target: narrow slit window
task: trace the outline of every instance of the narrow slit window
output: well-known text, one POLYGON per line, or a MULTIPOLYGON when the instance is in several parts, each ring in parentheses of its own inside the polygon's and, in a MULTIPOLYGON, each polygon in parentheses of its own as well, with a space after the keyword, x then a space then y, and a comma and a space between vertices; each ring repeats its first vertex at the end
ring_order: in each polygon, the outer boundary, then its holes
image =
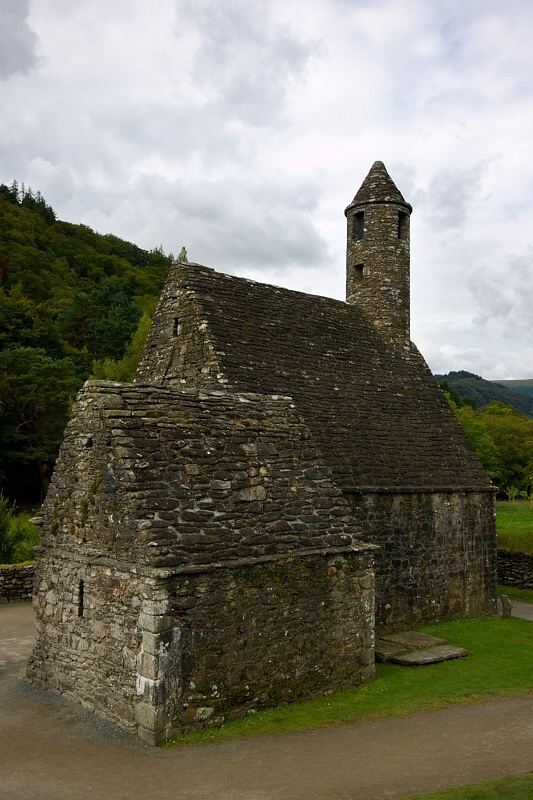
POLYGON ((84 617, 84 581, 80 579, 78 586, 78 604, 77 617, 84 617))
POLYGON ((407 215, 405 212, 398 212, 398 229, 397 234, 398 238, 402 238, 405 232, 407 215))
POLYGON ((364 212, 360 212, 355 215, 355 236, 357 240, 362 240, 364 237, 364 212))
POLYGON ((173 328, 173 336, 176 337, 179 335, 180 331, 180 321, 178 317, 174 317, 173 328))
POLYGON ((354 277, 356 282, 360 282, 363 280, 364 274, 364 266, 363 264, 359 264, 354 266, 354 277))

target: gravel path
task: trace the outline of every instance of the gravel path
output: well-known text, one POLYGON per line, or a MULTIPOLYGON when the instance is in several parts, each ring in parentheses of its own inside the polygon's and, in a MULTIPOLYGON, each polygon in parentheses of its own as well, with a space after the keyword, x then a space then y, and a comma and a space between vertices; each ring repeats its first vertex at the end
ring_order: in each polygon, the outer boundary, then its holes
POLYGON ((141 799, 146 800, 338 800, 379 800, 533 770, 533 696, 347 726, 327 728, 299 734, 259 738, 167 752, 149 747, 86 711, 53 695, 36 692, 23 681, 25 663, 33 644, 33 616, 30 604, 0 605, 0 800, 103 800, 141 799))

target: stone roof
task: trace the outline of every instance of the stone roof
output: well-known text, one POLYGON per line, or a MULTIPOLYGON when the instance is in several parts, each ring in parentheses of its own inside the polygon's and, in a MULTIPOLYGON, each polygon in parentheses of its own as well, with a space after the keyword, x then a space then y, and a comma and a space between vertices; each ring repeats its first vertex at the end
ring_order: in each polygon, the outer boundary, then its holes
POLYGON ((200 265, 175 263, 172 268, 139 369, 138 381, 152 380, 188 386, 290 396, 319 445, 338 485, 346 491, 452 490, 491 488, 488 478, 426 364, 414 345, 403 351, 393 352, 357 306, 331 299, 280 288, 216 272, 200 265), (180 316, 180 333, 175 338, 169 335, 170 321, 180 316), (205 365, 194 373, 188 364, 197 357, 205 365))
POLYGON ((406 202, 401 193, 388 173, 382 161, 375 161, 366 177, 351 203, 346 209, 345 214, 352 206, 361 205, 372 203, 393 203, 402 204, 412 212, 412 207, 406 202))
POLYGON ((55 546, 72 553, 82 550, 98 561, 102 554, 146 566, 203 567, 244 558, 267 558, 297 550, 310 552, 369 547, 356 541, 360 531, 313 438, 290 398, 222 391, 205 392, 158 385, 131 385, 91 381, 78 394, 46 505, 44 531, 51 535, 55 546))

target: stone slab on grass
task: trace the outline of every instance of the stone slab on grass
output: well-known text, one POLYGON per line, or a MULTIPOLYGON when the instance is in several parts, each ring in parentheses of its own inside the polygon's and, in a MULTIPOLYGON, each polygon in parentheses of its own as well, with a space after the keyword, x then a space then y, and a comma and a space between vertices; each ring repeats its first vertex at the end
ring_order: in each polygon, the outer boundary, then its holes
POLYGON ((386 635, 376 640, 375 649, 375 658, 377 662, 388 662, 408 666, 426 665, 446 660, 458 658, 468 655, 468 651, 463 648, 449 645, 446 640, 416 631, 409 631, 386 635))
POLYGON ((378 639, 375 643, 375 660, 378 662, 390 661, 393 656, 403 654, 407 652, 406 648, 399 644, 382 639, 378 639))
POLYGON ((437 663, 446 660, 464 657, 468 655, 468 651, 464 648, 451 646, 446 644, 422 650, 414 651, 392 656, 388 660, 394 663, 410 666, 417 666, 437 663))
POLYGON ((396 643, 407 649, 418 649, 428 647, 432 647, 443 644, 448 644, 445 639, 436 637, 416 631, 409 631, 405 632, 395 633, 379 637, 386 641, 396 643))

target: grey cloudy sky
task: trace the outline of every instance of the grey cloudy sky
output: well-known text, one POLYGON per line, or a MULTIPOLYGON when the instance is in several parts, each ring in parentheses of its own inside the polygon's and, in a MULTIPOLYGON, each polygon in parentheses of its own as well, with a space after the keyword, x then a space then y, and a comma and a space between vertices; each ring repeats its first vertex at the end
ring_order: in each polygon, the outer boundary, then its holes
POLYGON ((186 244, 190 259, 220 270, 313 293, 344 298, 345 211, 374 160, 381 159, 414 211, 411 220, 412 337, 437 373, 462 368, 491 379, 533 378, 533 163, 531 157, 533 130, 533 2, 525 0, 248 0, 0 0, 0 183, 16 180, 41 191, 61 219, 85 223, 101 233, 113 233, 148 249, 158 246, 176 254, 186 244))

